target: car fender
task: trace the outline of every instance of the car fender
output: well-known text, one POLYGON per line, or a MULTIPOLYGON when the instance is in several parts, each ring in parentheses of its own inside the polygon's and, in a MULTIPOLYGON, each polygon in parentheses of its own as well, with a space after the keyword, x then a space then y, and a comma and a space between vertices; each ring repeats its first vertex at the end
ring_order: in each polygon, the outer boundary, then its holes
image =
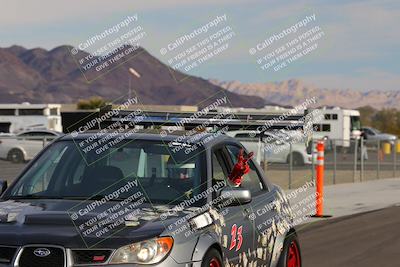
POLYGON ((272 254, 270 267, 276 267, 278 263, 282 252, 285 239, 286 235, 290 232, 288 230, 285 234, 281 234, 277 235, 275 242, 274 248, 272 254))
POLYGON ((285 240, 288 235, 297 233, 296 232, 293 228, 283 233, 285 234, 281 234, 277 235, 275 242, 275 246, 274 247, 270 265, 270 267, 275 267, 277 266, 282 253, 285 240))
POLYGON ((279 200, 280 205, 281 205, 280 209, 283 216, 281 217, 282 221, 278 229, 273 250, 272 254, 270 267, 274 267, 278 264, 282 251, 285 239, 288 234, 295 233, 293 226, 294 222, 294 217, 292 209, 289 201, 284 192, 280 187, 276 187, 277 191, 277 196, 279 200))
POLYGON ((206 233, 200 236, 194 251, 193 253, 193 257, 192 258, 193 262, 201 262, 206 252, 208 251, 210 247, 217 246, 222 252, 222 249, 219 243, 217 234, 213 232, 209 233, 206 233))

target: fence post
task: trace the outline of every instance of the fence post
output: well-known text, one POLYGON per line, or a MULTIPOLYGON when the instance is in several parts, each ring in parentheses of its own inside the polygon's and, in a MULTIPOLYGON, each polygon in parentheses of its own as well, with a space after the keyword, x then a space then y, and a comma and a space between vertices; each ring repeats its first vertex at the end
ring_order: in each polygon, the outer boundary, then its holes
POLYGON ((382 153, 381 151, 380 144, 380 140, 377 140, 377 179, 380 179, 380 162, 382 153))
POLYGON ((333 178, 333 184, 336 184, 336 174, 337 164, 337 160, 336 156, 337 158, 336 147, 336 139, 331 140, 333 141, 333 155, 334 153, 333 157, 334 163, 333 178))
POLYGON ((315 169, 314 154, 315 154, 314 151, 314 139, 312 139, 311 142, 311 153, 312 159, 311 157, 312 163, 312 181, 315 181, 315 172, 314 167, 315 169))
POLYGON ((393 150, 392 148, 393 154, 393 178, 396 178, 396 168, 397 154, 396 156, 397 151, 396 148, 397 140, 395 140, 393 144, 393 150))
POLYGON ((363 136, 361 136, 360 141, 361 142, 360 145, 360 158, 361 156, 360 161, 360 180, 362 183, 364 176, 364 154, 365 156, 364 148, 365 150, 364 145, 364 140, 363 136))
POLYGON ((267 172, 267 164, 266 151, 265 146, 266 148, 266 143, 264 141, 263 137, 259 137, 261 138, 262 146, 262 152, 263 166, 262 166, 265 173, 267 172))
MULTIPOLYGON (((356 137, 354 147, 354 161, 353 178, 353 183, 357 182, 356 181, 357 164, 357 160, 358 152, 357 154, 358 146, 358 140, 356 137)), ((351 146, 351 143, 350 144, 351 146)))
POLYGON ((289 161, 289 189, 291 189, 292 185, 292 177, 293 161, 292 144, 290 141, 289 161))

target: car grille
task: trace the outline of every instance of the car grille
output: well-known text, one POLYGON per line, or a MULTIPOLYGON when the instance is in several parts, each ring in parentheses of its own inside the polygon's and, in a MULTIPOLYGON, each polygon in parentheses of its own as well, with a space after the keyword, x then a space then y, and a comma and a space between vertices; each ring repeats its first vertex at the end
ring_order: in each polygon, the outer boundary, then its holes
POLYGON ((34 247, 25 247, 22 252, 19 259, 19 267, 65 267, 65 254, 62 248, 40 246, 34 247), (42 257, 38 256, 33 252, 38 249, 46 249, 51 253, 47 256, 42 257))
POLYGON ((99 264, 107 262, 107 261, 110 256, 112 252, 111 250, 72 250, 73 258, 74 260, 74 264, 78 265, 99 264))
POLYGON ((0 263, 11 263, 14 257, 17 250, 17 248, 13 247, 0 246, 0 263))

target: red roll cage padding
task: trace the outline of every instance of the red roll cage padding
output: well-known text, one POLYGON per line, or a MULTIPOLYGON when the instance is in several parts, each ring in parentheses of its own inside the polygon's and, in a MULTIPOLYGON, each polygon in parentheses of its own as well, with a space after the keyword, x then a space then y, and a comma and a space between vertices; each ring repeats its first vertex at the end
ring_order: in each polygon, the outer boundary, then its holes
POLYGON ((236 186, 240 186, 242 182, 243 176, 244 175, 250 172, 250 167, 248 163, 249 160, 253 157, 254 153, 252 152, 251 152, 246 156, 243 155, 244 151, 242 148, 238 154, 237 161, 234 166, 232 171, 228 177, 230 181, 236 185, 236 186))

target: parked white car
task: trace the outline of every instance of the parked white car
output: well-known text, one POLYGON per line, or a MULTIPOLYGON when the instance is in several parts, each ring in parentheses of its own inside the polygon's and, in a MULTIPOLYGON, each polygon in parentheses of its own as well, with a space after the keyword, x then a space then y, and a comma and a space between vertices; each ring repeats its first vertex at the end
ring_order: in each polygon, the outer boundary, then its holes
POLYGON ((241 130, 237 131, 233 131, 227 132, 227 135, 234 137, 241 142, 248 151, 252 151, 257 162, 259 163, 265 159, 267 162, 280 163, 289 163, 290 159, 290 142, 292 147, 292 161, 294 166, 300 166, 312 163, 312 155, 308 153, 305 143, 297 142, 291 142, 291 138, 284 138, 273 132, 264 132, 263 141, 260 140, 260 132, 245 130, 241 130))
POLYGON ((35 130, 33 131, 24 131, 19 133, 15 135, 6 135, 0 136, 0 158, 8 160, 14 163, 19 163, 27 161, 32 159, 38 153, 50 142, 62 134, 58 132, 46 130, 35 130))
POLYGON ((396 142, 397 138, 397 136, 390 134, 380 132, 379 130, 371 127, 363 127, 362 130, 364 134, 364 139, 368 140, 369 141, 386 141, 392 144, 393 144, 396 142))

